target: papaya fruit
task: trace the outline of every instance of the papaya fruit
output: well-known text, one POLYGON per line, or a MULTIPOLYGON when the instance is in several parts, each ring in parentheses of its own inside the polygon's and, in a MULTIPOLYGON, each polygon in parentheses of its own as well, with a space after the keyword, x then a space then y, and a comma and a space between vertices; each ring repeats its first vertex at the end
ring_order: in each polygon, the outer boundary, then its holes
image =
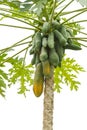
POLYGON ((49 34, 50 29, 50 25, 49 22, 44 22, 42 29, 42 32, 45 36, 48 32, 49 34))
POLYGON ((49 78, 51 73, 51 67, 49 61, 50 60, 46 60, 42 62, 43 71, 43 75, 47 78, 49 78))
POLYGON ((63 48, 60 44, 59 45, 56 41, 55 46, 55 48, 57 53, 59 57, 59 61, 61 62, 65 52, 64 46, 63 48))
POLYGON ((73 32, 72 34, 71 30, 67 29, 69 30, 66 30, 67 34, 67 42, 68 44, 72 44, 72 39, 70 39, 70 37, 74 37, 73 32))
POLYGON ((47 49, 46 48, 42 46, 40 56, 40 61, 45 61, 48 57, 47 49))
POLYGON ((76 44, 69 44, 64 47, 66 49, 77 50, 81 50, 82 49, 81 46, 80 46, 76 44))
POLYGON ((39 53, 36 54, 36 59, 35 64, 36 66, 39 62, 40 63, 39 53))
POLYGON ((40 32, 36 32, 34 39, 34 42, 35 52, 39 52, 41 48, 42 42, 42 37, 40 32))
POLYGON ((43 47, 47 47, 48 41, 49 40, 45 37, 43 37, 42 41, 42 45, 43 47))
POLYGON ((49 60, 50 64, 54 66, 55 67, 57 67, 59 63, 59 57, 55 49, 56 48, 53 48, 49 50, 49 60))
POLYGON ((42 67, 42 63, 38 63, 40 64, 37 64, 35 72, 34 80, 33 87, 33 91, 35 96, 38 97, 42 94, 43 90, 44 77, 42 67))
POLYGON ((72 30, 68 28, 66 31, 67 33, 67 37, 73 37, 74 36, 72 30))
POLYGON ((71 30, 69 28, 67 31, 67 38, 68 36, 67 42, 68 44, 63 48, 67 49, 76 50, 81 50, 82 49, 80 45, 79 45, 77 41, 71 39, 70 37, 74 37, 74 36, 71 30))
POLYGON ((32 45, 32 47, 29 51, 30 56, 31 55, 34 54, 35 50, 35 49, 32 45))
POLYGON ((34 52, 31 62, 31 64, 34 65, 36 61, 36 54, 34 52))
POLYGON ((67 32, 65 26, 61 25, 60 29, 59 30, 62 35, 63 35, 66 40, 67 40, 68 36, 67 38, 67 32))
POLYGON ((52 23, 52 27, 55 31, 55 29, 59 30, 60 26, 60 23, 55 20, 53 20, 52 23))
POLYGON ((55 38, 60 42, 58 43, 62 46, 65 46, 67 41, 64 37, 58 30, 54 30, 54 34, 55 38))
POLYGON ((48 47, 50 48, 54 48, 54 33, 52 32, 50 32, 48 36, 48 47))
POLYGON ((29 51, 30 56, 31 55, 34 54, 35 50, 35 34, 32 39, 32 45, 29 51))

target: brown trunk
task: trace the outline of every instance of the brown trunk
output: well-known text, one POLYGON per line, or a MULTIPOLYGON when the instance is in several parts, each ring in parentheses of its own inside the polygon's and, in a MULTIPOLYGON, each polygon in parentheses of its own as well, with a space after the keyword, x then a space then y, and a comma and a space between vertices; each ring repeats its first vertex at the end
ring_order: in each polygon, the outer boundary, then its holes
POLYGON ((53 88, 54 84, 53 69, 52 67, 52 74, 51 78, 45 80, 45 84, 44 97, 44 104, 43 119, 43 130, 53 130, 53 115, 54 101, 54 92, 53 88))

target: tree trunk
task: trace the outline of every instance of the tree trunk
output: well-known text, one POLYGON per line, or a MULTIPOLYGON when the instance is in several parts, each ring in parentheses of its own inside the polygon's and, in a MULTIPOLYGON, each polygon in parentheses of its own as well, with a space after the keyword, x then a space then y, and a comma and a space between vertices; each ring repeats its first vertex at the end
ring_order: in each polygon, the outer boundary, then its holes
POLYGON ((51 78, 47 79, 45 79, 45 83, 44 96, 44 103, 43 118, 43 130, 53 130, 53 115, 54 101, 54 89, 53 91, 54 84, 53 70, 54 70, 52 67, 52 74, 51 78))

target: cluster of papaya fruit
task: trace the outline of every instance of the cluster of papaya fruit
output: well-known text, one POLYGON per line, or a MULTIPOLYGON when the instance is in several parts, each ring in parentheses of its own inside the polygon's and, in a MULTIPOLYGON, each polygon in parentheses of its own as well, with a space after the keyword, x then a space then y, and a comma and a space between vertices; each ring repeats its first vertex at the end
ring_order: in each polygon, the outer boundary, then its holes
POLYGON ((61 62, 65 52, 65 49, 80 50, 81 50, 81 46, 73 43, 73 40, 70 38, 73 37, 72 31, 68 29, 66 29, 66 27, 55 20, 50 24, 49 22, 44 22, 44 23, 42 27, 41 31, 36 32, 33 38, 32 43, 32 48, 30 50, 30 54, 33 54, 32 62, 31 60, 32 65, 36 65, 36 69, 34 78, 34 82, 33 89, 34 93, 37 97, 40 96, 43 90, 44 78, 49 78, 51 75, 51 66, 57 67, 58 66, 62 67, 61 66, 61 62))

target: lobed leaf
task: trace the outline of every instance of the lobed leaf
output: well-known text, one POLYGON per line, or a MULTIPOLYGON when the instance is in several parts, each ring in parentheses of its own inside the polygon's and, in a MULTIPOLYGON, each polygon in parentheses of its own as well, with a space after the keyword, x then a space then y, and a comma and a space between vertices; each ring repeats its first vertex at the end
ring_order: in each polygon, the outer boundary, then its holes
POLYGON ((75 59, 71 58, 70 60, 70 58, 66 58, 64 57, 62 62, 61 67, 57 67, 55 70, 54 75, 54 79, 55 83, 54 90, 58 92, 60 92, 63 84, 67 84, 65 85, 70 87, 70 90, 74 90, 72 89, 78 90, 78 85, 79 87, 80 83, 77 78, 78 78, 77 75, 78 74, 81 72, 84 72, 83 66, 82 68, 79 64, 77 64, 75 59))
POLYGON ((32 76, 33 74, 33 68, 31 64, 27 65, 24 65, 23 63, 24 59, 22 58, 18 58, 18 57, 14 59, 13 59, 12 63, 10 64, 12 64, 12 68, 9 69, 9 75, 8 73, 9 77, 9 86, 13 85, 11 84, 16 84, 18 81, 20 84, 20 85, 18 89, 19 90, 18 93, 20 94, 24 94, 25 96, 26 91, 30 91, 29 90, 27 87, 27 86, 31 86, 33 82, 32 76), (16 61, 16 62, 13 61, 17 60, 16 61))
POLYGON ((0 76, 0 95, 4 97, 5 97, 5 94, 6 84, 3 78, 0 76))

